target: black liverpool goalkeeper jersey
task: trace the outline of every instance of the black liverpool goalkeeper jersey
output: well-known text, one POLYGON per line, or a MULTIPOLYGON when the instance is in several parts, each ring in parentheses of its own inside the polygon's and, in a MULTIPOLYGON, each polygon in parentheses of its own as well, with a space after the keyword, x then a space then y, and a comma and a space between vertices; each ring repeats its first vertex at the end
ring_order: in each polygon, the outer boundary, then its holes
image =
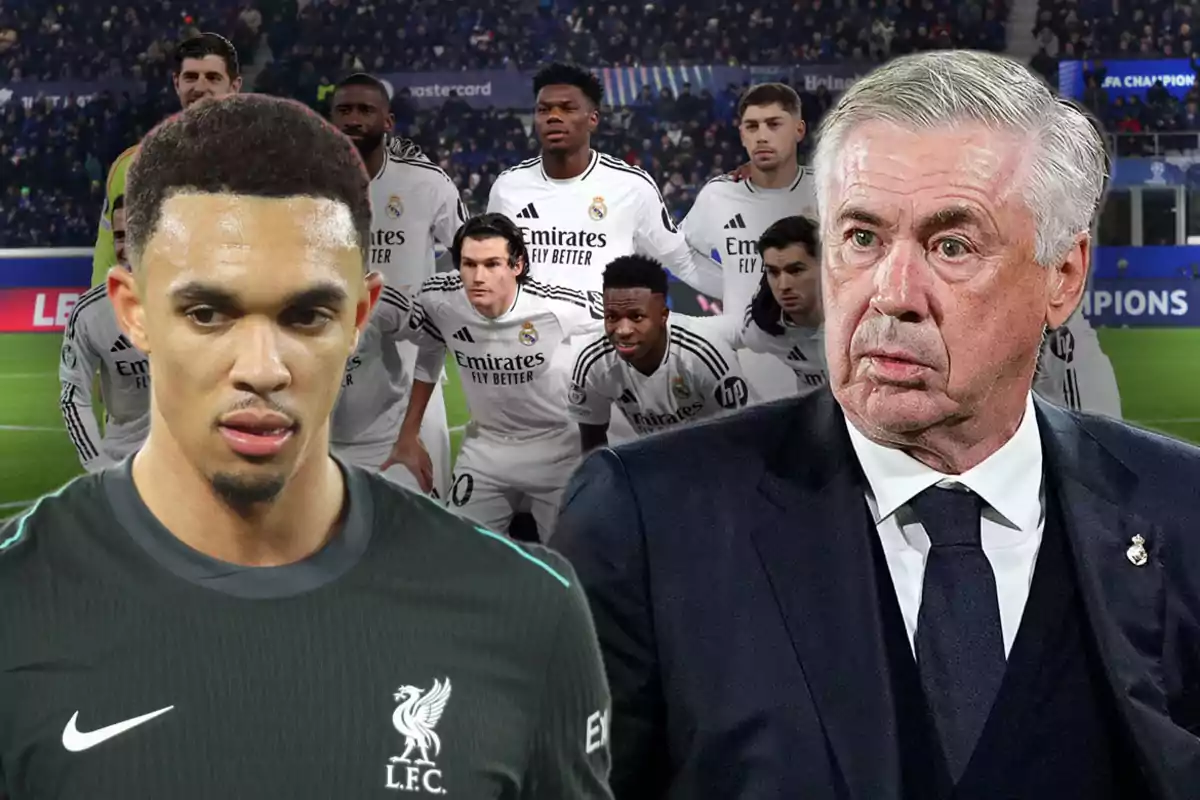
POLYGON ((543 548, 522 546, 483 531, 426 500, 359 470, 346 468, 348 508, 338 536, 307 560, 283 567, 249 568, 216 561, 187 547, 159 524, 138 497, 127 462, 115 469, 78 479, 0 530, 0 796, 13 800, 270 800, 446 797, 464 800, 607 798, 609 697, 595 634, 582 593, 566 561, 543 548))

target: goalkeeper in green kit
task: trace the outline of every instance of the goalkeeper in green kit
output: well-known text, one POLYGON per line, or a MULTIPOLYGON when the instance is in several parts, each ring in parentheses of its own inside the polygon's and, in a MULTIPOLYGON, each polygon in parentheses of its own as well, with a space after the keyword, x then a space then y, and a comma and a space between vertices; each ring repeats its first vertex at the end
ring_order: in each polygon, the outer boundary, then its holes
MULTIPOLYGON (((216 33, 202 33, 181 43, 176 50, 173 83, 182 107, 186 108, 202 99, 223 97, 239 92, 242 84, 237 52, 228 40, 216 33)), ((105 198, 93 258, 93 270, 91 282, 93 286, 103 283, 110 269, 117 264, 112 232, 112 212, 114 200, 125 194, 126 173, 138 150, 138 144, 123 151, 110 167, 106 183, 105 198)))

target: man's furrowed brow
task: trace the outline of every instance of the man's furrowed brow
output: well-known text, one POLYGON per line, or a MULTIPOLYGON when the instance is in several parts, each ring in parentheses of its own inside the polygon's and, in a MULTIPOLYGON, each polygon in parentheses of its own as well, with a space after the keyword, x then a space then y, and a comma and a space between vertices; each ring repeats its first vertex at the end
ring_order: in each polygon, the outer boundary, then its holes
POLYGON ((198 281, 190 281, 171 288, 168 294, 173 304, 181 306, 194 306, 201 305, 223 310, 236 308, 240 305, 235 295, 228 290, 218 286, 198 281))
MULTIPOLYGON (((203 305, 224 311, 240 310, 243 304, 236 294, 225 288, 215 285, 196 281, 182 284, 170 290, 169 295, 173 303, 180 306, 192 306, 203 305)), ((280 305, 286 308, 314 308, 327 307, 338 311, 349 301, 345 288, 335 283, 321 283, 295 292, 285 297, 280 305)))
POLYGON ((332 283, 323 283, 294 293, 288 296, 284 305, 291 308, 317 308, 324 307, 339 311, 348 301, 348 294, 342 286, 332 283))
POLYGON ((984 218, 976 209, 966 205, 956 205, 940 209, 921 219, 917 226, 919 232, 922 239, 928 238, 939 232, 953 228, 984 228, 988 227, 984 218))
POLYGON ((877 228, 886 228, 887 224, 881 216, 863 208, 855 206, 846 206, 837 216, 837 223, 842 224, 849 222, 856 222, 877 228))

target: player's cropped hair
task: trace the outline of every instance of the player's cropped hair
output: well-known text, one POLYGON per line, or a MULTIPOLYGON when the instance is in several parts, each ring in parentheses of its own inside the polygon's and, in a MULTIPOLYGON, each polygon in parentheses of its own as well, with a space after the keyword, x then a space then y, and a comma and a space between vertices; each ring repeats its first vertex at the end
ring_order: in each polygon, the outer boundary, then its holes
POLYGON ((110 213, 114 213, 119 210, 123 209, 125 204, 124 197, 126 197, 122 194, 116 196, 111 203, 110 213))
POLYGON ((381 96, 383 109, 387 110, 390 106, 391 99, 387 87, 381 80, 367 73, 358 72, 344 78, 335 85, 335 93, 342 88, 353 86, 369 87, 378 91, 381 96))
POLYGON ((506 241, 510 267, 515 268, 520 262, 525 266, 515 279, 521 284, 530 278, 530 262, 521 229, 508 217, 499 213, 484 213, 470 218, 460 227, 454 238, 451 248, 452 262, 456 270, 460 267, 463 242, 468 238, 479 240, 494 238, 501 238, 506 241))
POLYGON ((295 101, 258 94, 242 94, 194 105, 161 123, 144 138, 129 169, 125 194, 128 244, 135 265, 156 228, 164 202, 177 192, 190 192, 280 198, 303 196, 329 199, 346 205, 354 222, 361 249, 369 246, 371 229, 369 179, 361 158, 351 140, 306 106, 295 101))
POLYGON ((201 59, 210 55, 218 56, 224 61, 229 79, 234 80, 240 76, 240 66, 237 51, 229 40, 218 34, 210 32, 205 32, 183 41, 176 47, 174 73, 177 77, 182 71, 184 59, 201 59))
MULTIPOLYGON (((813 220, 802 216, 791 216, 780 219, 767 228, 757 242, 760 259, 767 249, 782 249, 794 245, 802 245, 809 255, 819 260, 821 252, 818 224, 813 220)), ((755 324, 768 335, 780 336, 785 333, 782 323, 782 309, 771 290, 768 280, 768 274, 765 268, 750 306, 750 315, 755 324)))
POLYGON ((603 273, 603 289, 630 289, 645 288, 656 294, 667 295, 669 290, 667 272, 661 263, 652 258, 637 254, 618 257, 609 263, 603 273))
POLYGON ((802 109, 800 95, 791 87, 782 83, 765 83, 752 86, 742 95, 737 108, 737 117, 740 122, 748 108, 778 104, 789 114, 795 117, 799 117, 802 109))
POLYGON ((537 96, 544 87, 555 85, 566 85, 578 87, 583 93, 598 108, 603 102, 603 85, 597 76, 589 70, 573 64, 553 63, 542 68, 535 76, 533 86, 534 95, 537 96))
POLYGON ((816 221, 803 216, 796 215, 779 219, 767 228, 757 242, 757 250, 760 258, 767 249, 783 249, 792 245, 802 245, 809 254, 816 258, 820 258, 820 242, 818 225, 816 221))

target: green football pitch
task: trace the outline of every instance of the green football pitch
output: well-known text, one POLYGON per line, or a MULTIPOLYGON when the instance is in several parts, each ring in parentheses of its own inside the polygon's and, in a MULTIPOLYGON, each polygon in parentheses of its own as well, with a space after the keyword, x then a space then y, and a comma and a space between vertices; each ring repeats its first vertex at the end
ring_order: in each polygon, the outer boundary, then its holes
MULTIPOLYGON (((60 485, 81 472, 74 449, 66 433, 58 407, 59 387, 56 370, 61 334, 0 334, 0 519, 17 513, 34 499, 60 485)), ((1128 420, 1200 444, 1200 329, 1103 329, 1099 333, 1104 349, 1112 360, 1120 387, 1124 414, 1128 420)), ((468 416, 454 363, 448 364, 450 383, 445 394, 455 453, 468 416)))

